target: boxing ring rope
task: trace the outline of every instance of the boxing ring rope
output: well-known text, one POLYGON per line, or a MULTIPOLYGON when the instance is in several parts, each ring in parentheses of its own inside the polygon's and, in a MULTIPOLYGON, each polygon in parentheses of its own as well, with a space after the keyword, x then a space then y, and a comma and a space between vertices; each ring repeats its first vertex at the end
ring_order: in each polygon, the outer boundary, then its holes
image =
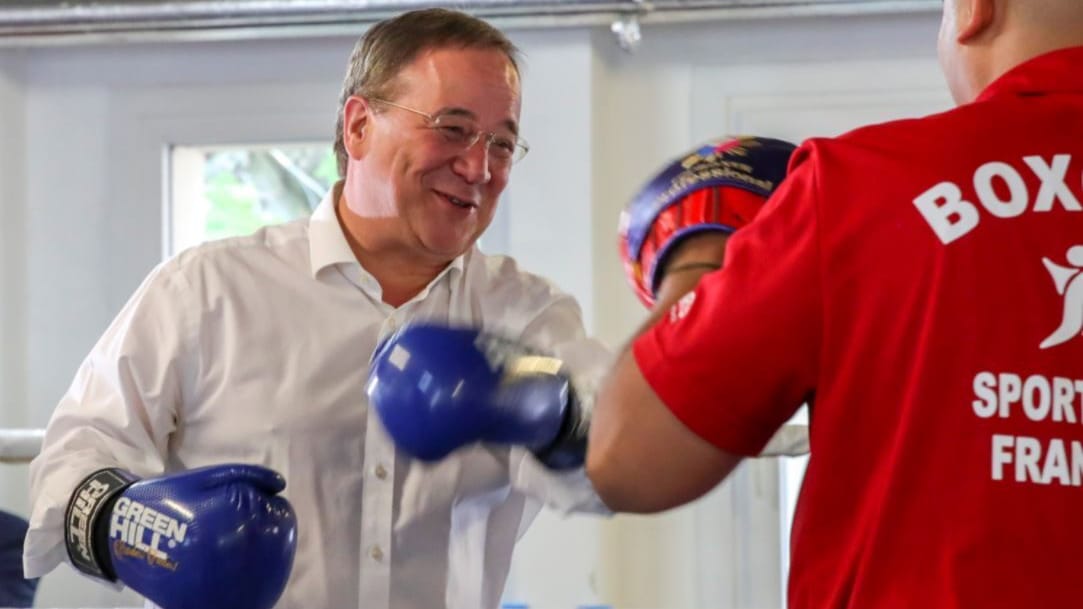
POLYGON ((13 464, 30 462, 40 451, 44 435, 44 429, 0 429, 0 463, 6 463, 13 464))
MULTIPOLYGON (((28 464, 41 450, 45 429, 0 429, 0 464, 28 464)), ((772 437, 765 450, 776 456, 801 456, 809 453, 808 425, 786 424, 772 437)))
MULTIPOLYGON (((15 464, 30 462, 40 451, 44 435, 44 429, 0 429, 0 463, 15 464)), ((809 453, 808 425, 787 424, 779 430, 769 443, 767 448, 773 455, 784 456, 800 456, 809 453)))

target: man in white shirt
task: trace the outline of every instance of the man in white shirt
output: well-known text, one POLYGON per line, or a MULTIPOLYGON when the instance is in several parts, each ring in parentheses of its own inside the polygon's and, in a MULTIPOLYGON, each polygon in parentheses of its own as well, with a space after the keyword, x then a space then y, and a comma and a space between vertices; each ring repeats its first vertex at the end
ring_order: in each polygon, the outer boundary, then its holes
POLYGON ((23 559, 27 577, 41 576, 66 559, 66 515, 74 490, 96 471, 115 467, 141 479, 230 462, 263 465, 281 474, 297 519, 296 555, 287 585, 276 607, 396 609, 497 607, 516 540, 544 503, 559 510, 604 511, 581 470, 551 471, 525 449, 477 443, 433 465, 413 460, 397 451, 367 404, 364 387, 370 357, 379 341, 411 319, 469 324, 559 355, 580 379, 596 378, 610 360, 602 345, 585 337, 578 303, 543 279, 519 270, 512 259, 484 255, 473 246, 490 221, 514 164, 528 149, 518 134, 520 87, 516 48, 498 31, 478 19, 447 10, 414 11, 372 27, 358 42, 344 84, 335 143, 342 179, 310 218, 189 250, 155 268, 87 357, 50 421, 41 454, 31 465, 32 516, 23 559))

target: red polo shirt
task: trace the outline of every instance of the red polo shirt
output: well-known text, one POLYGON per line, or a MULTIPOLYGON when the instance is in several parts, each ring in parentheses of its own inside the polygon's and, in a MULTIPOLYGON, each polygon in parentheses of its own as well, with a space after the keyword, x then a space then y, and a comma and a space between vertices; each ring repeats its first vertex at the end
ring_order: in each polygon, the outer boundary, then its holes
POLYGON ((732 454, 754 455, 806 399, 811 405, 811 455, 793 526, 790 609, 1073 608, 1083 607, 1083 48, 1075 47, 1035 58, 998 79, 973 103, 939 115, 862 128, 839 138, 808 140, 793 157, 790 174, 755 222, 733 236, 724 269, 705 278, 699 287, 634 344, 634 355, 646 379, 675 415, 697 434, 732 454))

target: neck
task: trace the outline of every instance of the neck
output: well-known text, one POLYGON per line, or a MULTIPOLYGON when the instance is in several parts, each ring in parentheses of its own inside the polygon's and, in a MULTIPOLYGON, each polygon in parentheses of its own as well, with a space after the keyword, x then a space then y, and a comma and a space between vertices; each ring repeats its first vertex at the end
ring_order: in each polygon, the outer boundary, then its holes
POLYGON ((1082 42, 1076 42, 1067 38, 1063 39, 1057 36, 1057 32, 1051 30, 1048 34, 1039 36, 1029 35, 1017 36, 1012 45, 1004 45, 1000 48, 1001 52, 992 54, 989 78, 989 83, 1014 68, 1034 58, 1056 50, 1073 46, 1079 46, 1082 42))
POLYGON ((985 35, 986 69, 984 86, 986 86, 1015 67, 1039 56, 1056 50, 1083 45, 1083 12, 1076 3, 1080 0, 1023 0, 1022 2, 1008 3, 1003 7, 1004 13, 997 26, 985 35))
POLYGON ((434 258, 417 254, 416 249, 401 245, 397 240, 381 237, 393 231, 392 220, 366 218, 353 213, 345 203, 344 197, 340 196, 335 207, 338 219, 353 254, 364 269, 375 277, 381 288, 382 300, 395 308, 407 302, 418 294, 450 264, 451 260, 434 258))

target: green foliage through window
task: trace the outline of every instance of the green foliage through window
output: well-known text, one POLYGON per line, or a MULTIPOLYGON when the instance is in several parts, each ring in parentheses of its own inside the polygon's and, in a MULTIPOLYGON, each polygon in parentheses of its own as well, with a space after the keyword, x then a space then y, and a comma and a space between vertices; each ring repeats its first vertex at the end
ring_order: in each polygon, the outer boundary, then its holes
POLYGON ((205 196, 208 205, 204 229, 204 239, 209 240, 248 234, 265 225, 285 222, 309 215, 337 179, 337 168, 332 150, 325 146, 282 146, 278 147, 224 149, 208 153, 204 165, 205 196))

